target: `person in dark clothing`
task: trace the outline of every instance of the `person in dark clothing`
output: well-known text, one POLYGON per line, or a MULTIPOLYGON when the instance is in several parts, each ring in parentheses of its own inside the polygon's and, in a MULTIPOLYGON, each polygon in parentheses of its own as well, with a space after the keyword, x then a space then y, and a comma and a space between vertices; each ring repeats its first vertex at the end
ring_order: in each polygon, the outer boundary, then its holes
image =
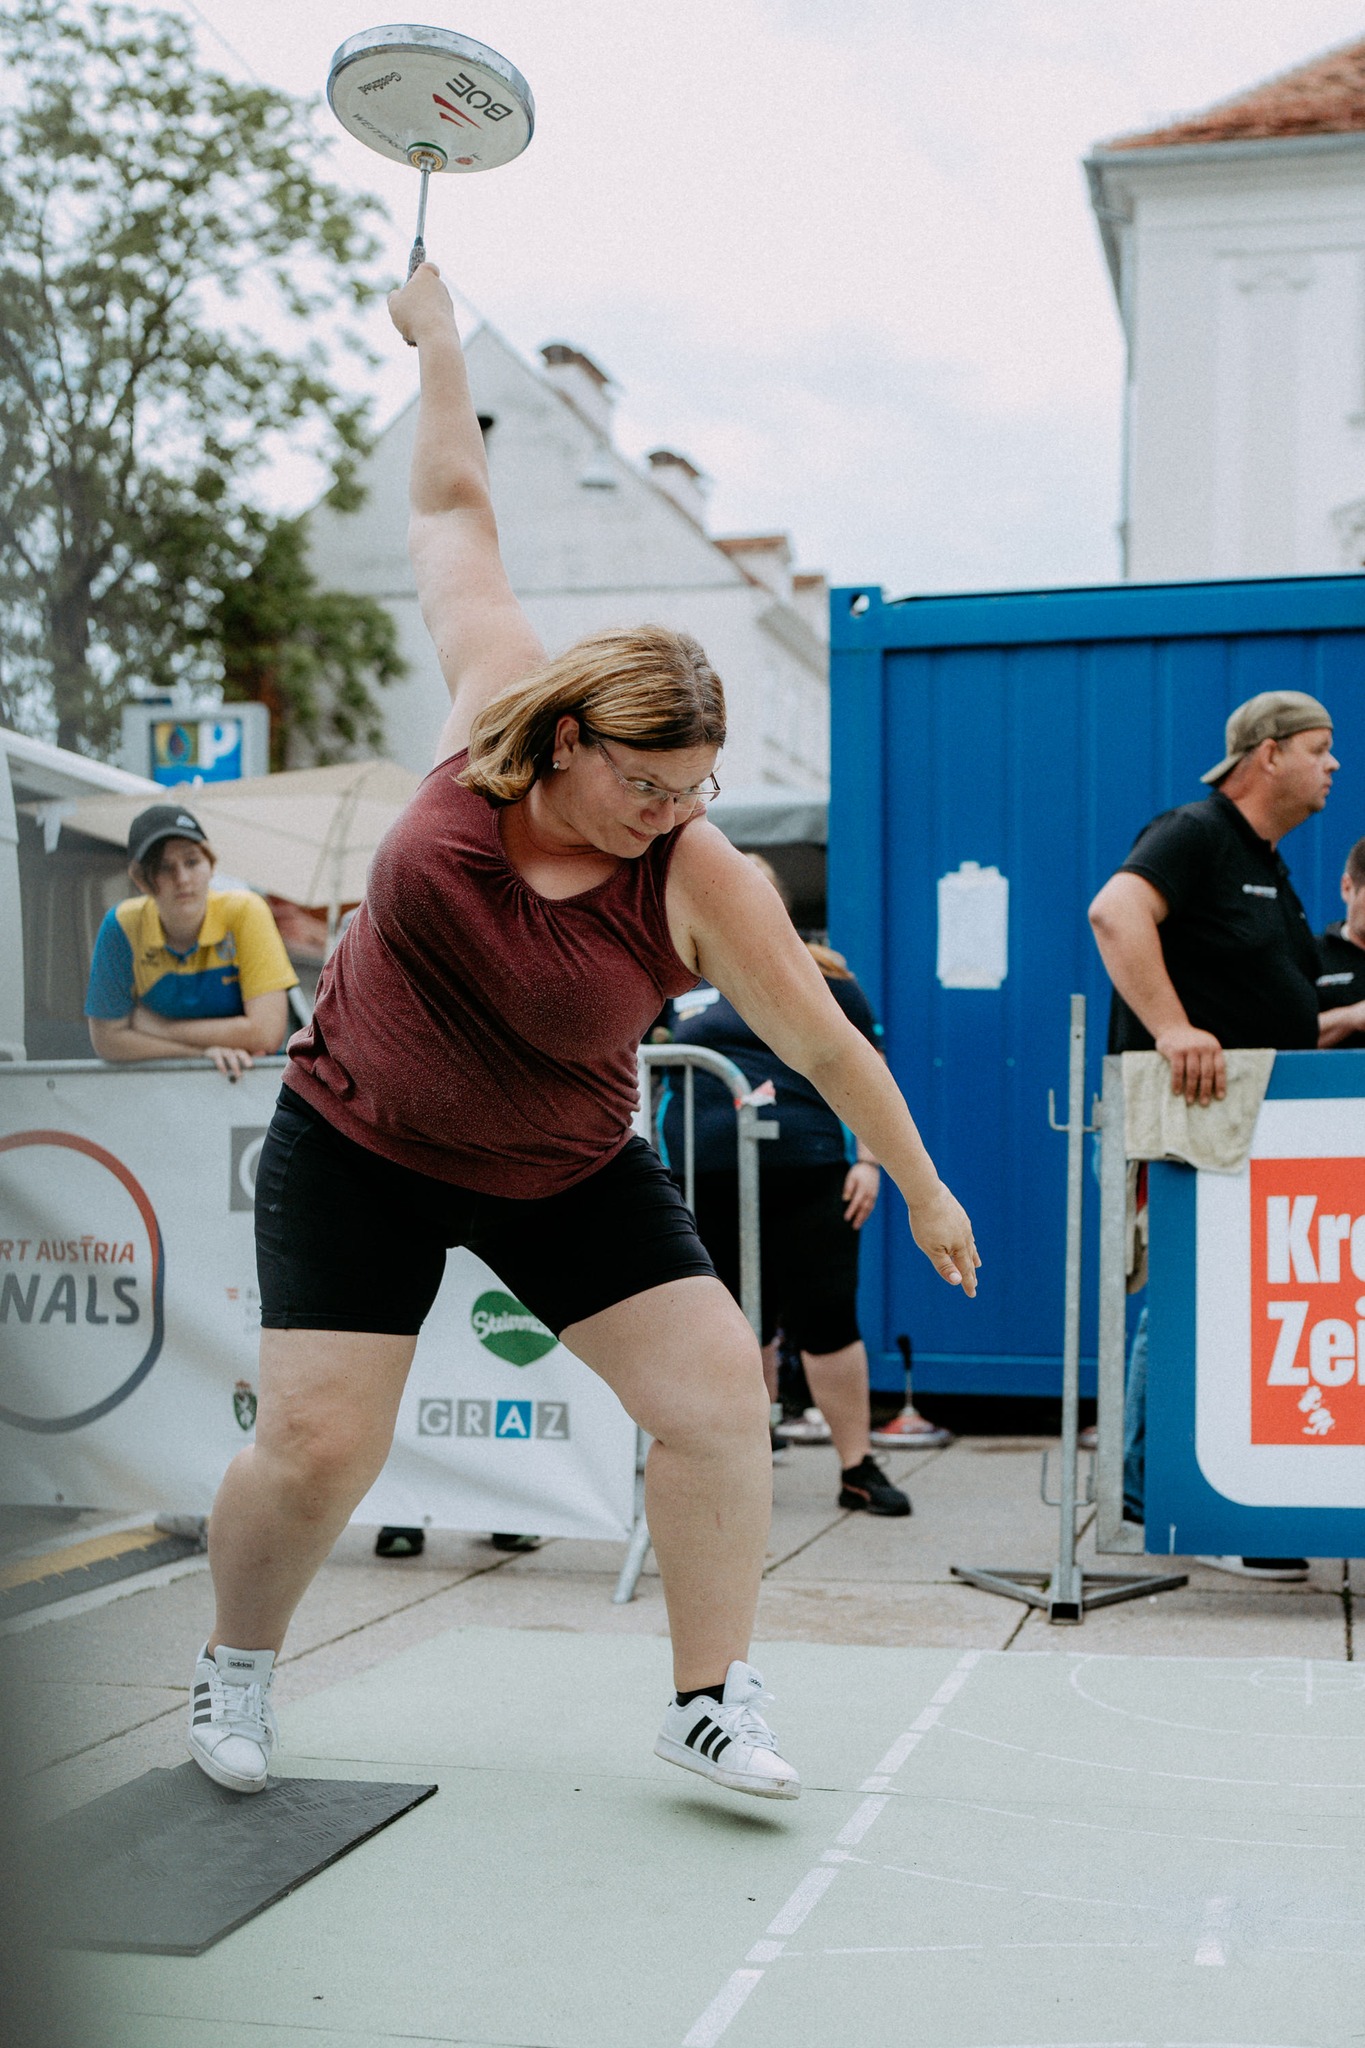
MULTIPOLYGON (((1293 690, 1262 693, 1236 709, 1227 722, 1225 757, 1201 779, 1213 789, 1207 798, 1162 814, 1140 833, 1125 863, 1097 895, 1088 914, 1113 990, 1109 1051, 1158 1050, 1170 1064, 1172 1092, 1205 1104, 1226 1094, 1225 1048, 1314 1049, 1319 1043, 1318 947, 1278 849, 1285 835, 1325 806, 1335 771, 1330 713, 1315 698, 1293 690)), ((1145 1308, 1135 1335, 1126 1391, 1124 1514, 1142 1521, 1147 1321, 1145 1308)), ((1301 1580, 1308 1570, 1304 1559, 1223 1557, 1200 1560, 1248 1576, 1301 1580)))
MULTIPOLYGON (((801 1356, 813 1396, 830 1429, 841 1467, 840 1507, 885 1516, 906 1516, 912 1505, 871 1456, 867 1354, 857 1322, 858 1233, 876 1205, 881 1170, 809 1083, 757 1036, 719 989, 703 984, 673 1000, 668 1020, 674 1042, 707 1046, 732 1058, 754 1088, 770 1084, 779 1136, 760 1147, 762 1304, 765 1359, 780 1326, 801 1356)), ((733 1103, 720 1081, 699 1071, 694 1078, 694 1207, 699 1233, 722 1279, 739 1296, 738 1141, 733 1103)), ((879 1051, 882 1033, 864 993, 839 953, 814 943, 809 947, 835 1001, 853 1026, 879 1051)), ((663 1157, 681 1175, 685 1117, 679 1091, 670 1083, 659 1108, 663 1157)), ((779 878, 761 856, 749 856, 782 895, 779 878)))
POLYGON ((1360 839, 1350 849, 1340 885, 1346 914, 1341 921, 1328 925, 1318 939, 1319 971, 1317 976, 1319 1043, 1321 1049, 1357 1049, 1365 1046, 1365 839, 1360 839))

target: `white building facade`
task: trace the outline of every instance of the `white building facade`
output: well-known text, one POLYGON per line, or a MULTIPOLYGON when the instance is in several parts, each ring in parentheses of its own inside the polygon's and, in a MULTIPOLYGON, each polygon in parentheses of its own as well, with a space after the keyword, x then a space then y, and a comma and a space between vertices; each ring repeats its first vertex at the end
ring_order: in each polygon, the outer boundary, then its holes
POLYGON ((1365 43, 1331 55, 1194 119, 1098 148, 1087 162, 1091 194, 1128 344, 1121 537, 1125 577, 1141 581, 1313 574, 1358 570, 1365 562, 1365 43))
MULTIPOLYGON (((705 480, 686 458, 664 448, 652 452, 646 474, 616 450, 611 436, 611 382, 589 358, 565 343, 546 347, 541 368, 533 367, 486 324, 465 345, 472 394, 484 431, 504 560, 518 598, 551 654, 598 629, 653 621, 698 637, 726 687, 730 732, 720 771, 724 786, 768 784, 821 792, 828 775, 828 672, 825 579, 794 575, 785 534, 714 539, 705 527, 705 480)), ((384 693, 385 752, 405 767, 424 772, 448 705, 447 693, 418 609, 406 547, 408 475, 417 416, 415 400, 384 431, 360 473, 367 495, 358 512, 343 515, 322 504, 309 517, 313 569, 326 586, 371 595, 386 605, 396 622, 410 675, 384 693)))

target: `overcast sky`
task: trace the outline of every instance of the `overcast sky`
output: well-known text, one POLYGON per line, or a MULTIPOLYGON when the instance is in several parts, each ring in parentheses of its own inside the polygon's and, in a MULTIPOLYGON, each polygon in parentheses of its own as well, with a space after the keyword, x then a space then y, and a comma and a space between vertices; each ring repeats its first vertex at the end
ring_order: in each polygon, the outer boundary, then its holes
MULTIPOLYGON (((560 338, 585 348, 620 384, 617 441, 632 456, 661 443, 682 449, 714 478, 713 531, 789 530, 800 565, 901 592, 1082 582, 1113 578, 1122 355, 1117 320, 1079 165, 1090 144, 1200 107, 1365 31, 1365 0, 759 0, 578 0, 465 0, 421 15, 494 45, 527 75, 537 102, 537 135, 522 158, 496 172, 433 184, 426 242, 447 276, 523 352, 560 338)), ((335 45, 386 16, 338 0, 170 0, 229 39, 241 64, 202 26, 202 52, 213 64, 304 94, 321 92, 335 45)), ((402 270, 415 210, 418 179, 337 131, 329 175, 384 195, 393 213, 394 269, 402 270)), ((387 360, 373 381, 382 419, 413 389, 413 358, 385 322, 374 324, 387 360)))

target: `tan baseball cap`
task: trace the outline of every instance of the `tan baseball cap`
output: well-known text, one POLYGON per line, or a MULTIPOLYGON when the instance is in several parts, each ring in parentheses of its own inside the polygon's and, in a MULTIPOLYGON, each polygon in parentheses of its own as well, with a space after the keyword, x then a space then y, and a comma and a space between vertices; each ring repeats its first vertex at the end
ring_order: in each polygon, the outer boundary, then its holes
POLYGON ((1333 719, 1323 704, 1304 692, 1285 690, 1263 692, 1237 707, 1227 720, 1225 731, 1226 756, 1200 779, 1203 783, 1215 785, 1221 782, 1242 759, 1268 738, 1284 739, 1300 732, 1333 727, 1333 719))

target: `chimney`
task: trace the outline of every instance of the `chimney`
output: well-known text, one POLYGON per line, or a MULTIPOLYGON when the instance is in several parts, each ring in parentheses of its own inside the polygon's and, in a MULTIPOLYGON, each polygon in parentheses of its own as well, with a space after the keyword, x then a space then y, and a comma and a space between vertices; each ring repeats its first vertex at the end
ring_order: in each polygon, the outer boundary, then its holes
POLYGON ((792 603, 820 640, 828 642, 829 632, 828 579, 822 571, 795 574, 792 579, 792 603))
POLYGON ((647 455, 652 481, 691 519, 704 530, 711 482, 685 455, 667 448, 656 448, 647 455))
POLYGON ((769 590, 773 596, 788 602, 793 599, 792 556, 788 536, 782 532, 756 535, 743 535, 719 539, 716 544, 736 565, 748 579, 769 590))
POLYGON ((609 439, 611 435, 614 404, 614 391, 609 377, 588 355, 567 343, 556 342, 544 345, 540 351, 548 381, 596 430, 609 439))

